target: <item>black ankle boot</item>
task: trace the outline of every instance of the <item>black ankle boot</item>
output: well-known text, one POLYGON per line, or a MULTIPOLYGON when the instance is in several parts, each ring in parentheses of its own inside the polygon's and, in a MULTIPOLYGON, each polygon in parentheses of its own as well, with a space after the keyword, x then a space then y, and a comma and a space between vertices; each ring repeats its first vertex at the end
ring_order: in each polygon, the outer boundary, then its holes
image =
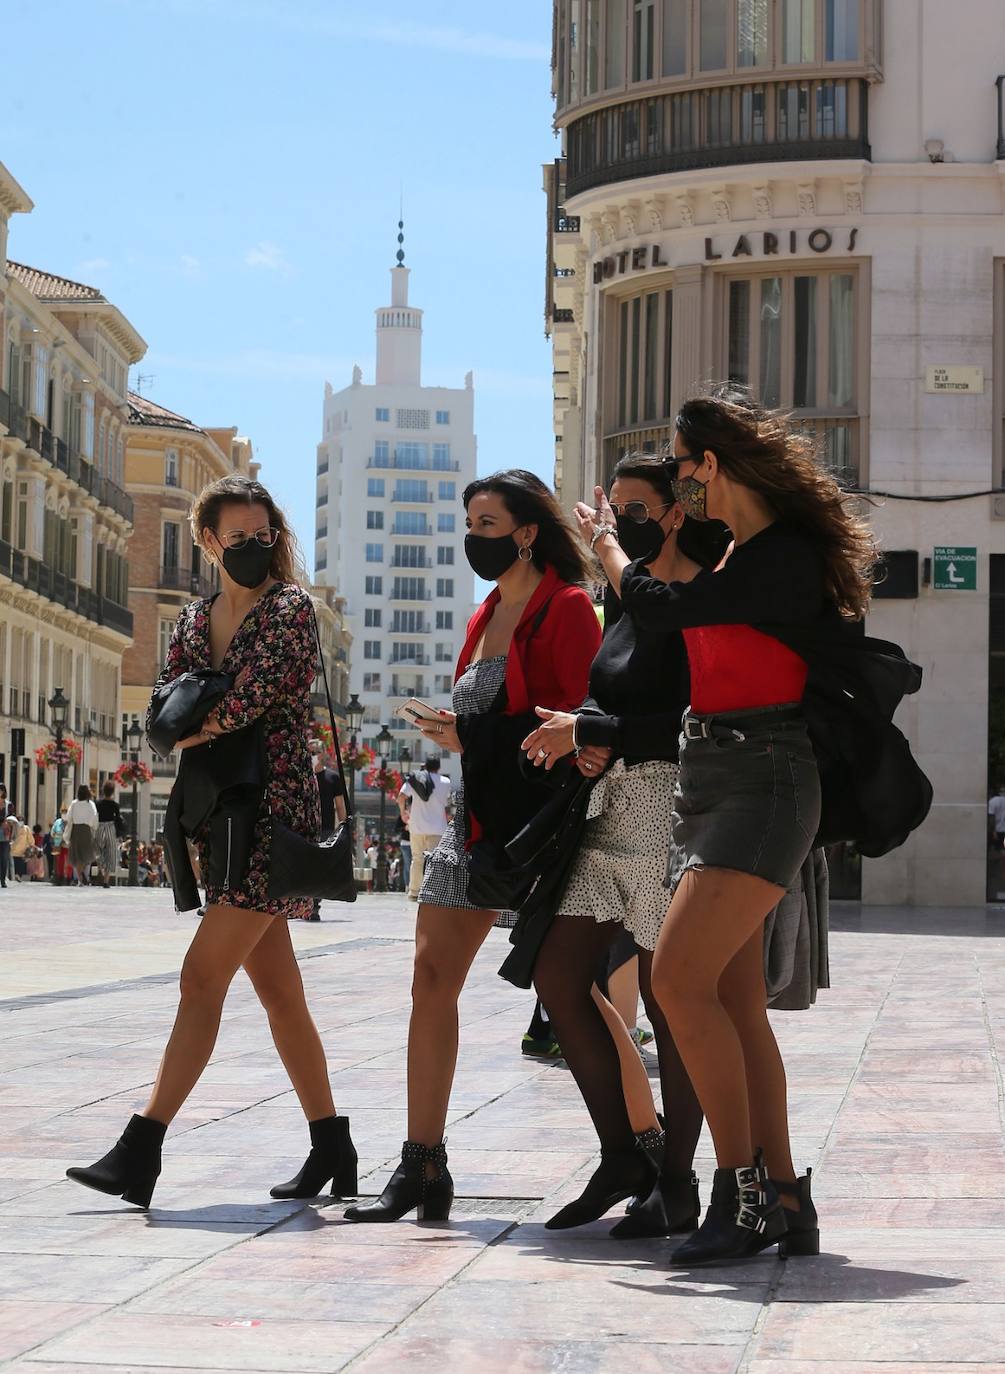
MULTIPOLYGON (((657 1167, 644 1148, 635 1147, 627 1150, 602 1150, 600 1163, 587 1183, 580 1197, 569 1203, 545 1223, 546 1229, 569 1229, 600 1219, 613 1205, 635 1196, 648 1196, 657 1177, 657 1167)), ((653 1131, 645 1134, 653 1136, 663 1134, 653 1131)))
POLYGON ((647 1199, 636 1206, 612 1228, 610 1235, 615 1238, 626 1239, 667 1236, 675 1233, 692 1232, 697 1228, 700 1211, 698 1179, 694 1172, 675 1174, 661 1171, 647 1199))
POLYGON ((783 1259, 792 1256, 814 1256, 820 1254, 820 1242, 818 1217, 811 1195, 811 1180, 812 1170, 808 1169, 806 1174, 793 1182, 771 1180, 775 1188, 780 1194, 797 1198, 799 1203, 798 1210, 782 1207, 788 1229, 787 1234, 779 1242, 779 1254, 783 1259))
POLYGON ((310 1122, 309 1127, 312 1148, 303 1166, 297 1175, 288 1182, 270 1189, 270 1195, 276 1199, 304 1199, 318 1196, 328 1182, 332 1182, 331 1197, 338 1199, 355 1196, 357 1192, 357 1169, 358 1157, 349 1133, 349 1119, 342 1116, 333 1116, 310 1122))
POLYGON ((673 1252, 670 1263, 674 1267, 689 1268, 750 1258, 784 1238, 787 1230, 785 1215, 776 1191, 768 1178, 759 1149, 752 1165, 735 1169, 716 1169, 711 1200, 702 1225, 692 1236, 673 1252))
POLYGON ((448 1170, 445 1141, 432 1148, 410 1140, 403 1143, 401 1162, 376 1202, 349 1207, 343 1216, 349 1221, 378 1223, 396 1221, 415 1208, 418 1220, 448 1221, 454 1195, 453 1181, 448 1170), (433 1165, 436 1172, 432 1178, 427 1174, 427 1164, 433 1165))
POLYGON ((133 1115, 119 1140, 104 1157, 90 1167, 70 1167, 66 1172, 68 1178, 105 1194, 121 1197, 124 1201, 143 1208, 149 1208, 156 1181, 161 1171, 161 1149, 167 1127, 163 1123, 138 1115, 133 1115))

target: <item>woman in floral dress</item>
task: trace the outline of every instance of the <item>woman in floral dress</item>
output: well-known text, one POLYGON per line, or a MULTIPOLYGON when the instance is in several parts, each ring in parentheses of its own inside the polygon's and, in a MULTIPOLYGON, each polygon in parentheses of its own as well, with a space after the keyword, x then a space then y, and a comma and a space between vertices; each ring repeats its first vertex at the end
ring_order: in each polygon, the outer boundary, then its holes
MULTIPOLYGON (((196 1085, 213 1051, 225 996, 238 969, 243 967, 267 1013, 273 1038, 309 1123, 312 1149, 298 1176, 271 1189, 273 1197, 312 1197, 331 1181, 333 1197, 356 1192, 356 1157, 346 1118, 335 1114, 323 1045, 307 1006, 286 920, 311 913, 311 899, 270 901, 268 813, 297 833, 316 840, 320 823, 318 790, 308 751, 309 698, 317 658, 311 598, 296 581, 294 540, 283 515, 261 484, 236 474, 209 485, 196 500, 191 515, 193 538, 219 570, 221 592, 185 607, 178 619, 158 687, 187 671, 210 668, 234 674, 234 685, 196 734, 178 742, 178 749, 210 748, 215 737, 261 722, 266 751, 268 803, 263 801, 247 871, 229 888, 206 887, 204 915, 182 965, 180 1005, 150 1099, 110 1152, 93 1166, 67 1170, 74 1181, 147 1207, 160 1169, 161 1146, 167 1127, 196 1085)), ((207 833, 195 835, 201 873, 210 873, 207 833)))

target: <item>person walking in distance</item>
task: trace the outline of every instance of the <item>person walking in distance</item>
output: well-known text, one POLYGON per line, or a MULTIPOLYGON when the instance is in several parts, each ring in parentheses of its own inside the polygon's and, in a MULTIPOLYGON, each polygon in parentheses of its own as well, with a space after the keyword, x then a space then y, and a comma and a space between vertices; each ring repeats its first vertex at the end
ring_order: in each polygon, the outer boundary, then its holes
POLYGON ((90 870, 94 857, 94 846, 99 824, 99 816, 89 788, 85 783, 78 787, 76 799, 71 803, 68 810, 67 829, 69 833, 69 861, 80 885, 85 886, 90 884, 90 870))
POLYGON ((114 882, 118 866, 118 844, 125 834, 125 825, 118 803, 115 799, 115 783, 107 780, 102 789, 102 797, 97 804, 98 824, 96 842, 96 858, 102 885, 107 888, 114 882))
POLYGON ((6 889, 11 860, 11 851, 10 838, 7 825, 7 820, 11 810, 7 797, 7 788, 0 783, 0 888, 6 889))
POLYGON ((435 849, 447 827, 448 819, 446 811, 452 792, 451 779, 441 772, 441 758, 430 753, 425 760, 424 767, 408 775, 398 795, 398 806, 401 819, 407 822, 411 848, 411 858, 408 888, 409 900, 417 900, 422 883, 426 853, 430 853, 435 849))

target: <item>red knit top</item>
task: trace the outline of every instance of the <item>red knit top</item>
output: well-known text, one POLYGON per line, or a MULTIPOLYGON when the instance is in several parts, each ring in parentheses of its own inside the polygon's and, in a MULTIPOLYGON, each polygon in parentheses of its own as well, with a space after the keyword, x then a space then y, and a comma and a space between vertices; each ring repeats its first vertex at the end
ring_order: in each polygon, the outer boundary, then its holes
POLYGON ((808 670, 804 660, 780 641, 747 625, 708 625, 683 629, 691 676, 691 711, 703 715, 800 702, 803 696, 808 670))

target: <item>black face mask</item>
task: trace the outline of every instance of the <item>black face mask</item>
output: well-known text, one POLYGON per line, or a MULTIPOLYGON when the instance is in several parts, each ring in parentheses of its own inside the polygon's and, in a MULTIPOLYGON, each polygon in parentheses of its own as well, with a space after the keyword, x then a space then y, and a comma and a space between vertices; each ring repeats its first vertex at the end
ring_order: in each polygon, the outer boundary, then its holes
POLYGON ((222 565, 229 576, 239 585, 248 589, 258 588, 269 577, 274 551, 273 547, 263 547, 255 538, 251 538, 240 548, 225 548, 222 557, 222 565))
POLYGON ((626 555, 632 560, 639 559, 653 560, 659 555, 670 532, 664 530, 659 522, 651 518, 640 524, 626 516, 616 516, 618 540, 626 555))
POLYGON ((480 577, 487 581, 496 581, 513 565, 519 554, 519 546, 511 534, 493 537, 468 533, 465 538, 464 545, 465 555, 473 571, 480 577))

